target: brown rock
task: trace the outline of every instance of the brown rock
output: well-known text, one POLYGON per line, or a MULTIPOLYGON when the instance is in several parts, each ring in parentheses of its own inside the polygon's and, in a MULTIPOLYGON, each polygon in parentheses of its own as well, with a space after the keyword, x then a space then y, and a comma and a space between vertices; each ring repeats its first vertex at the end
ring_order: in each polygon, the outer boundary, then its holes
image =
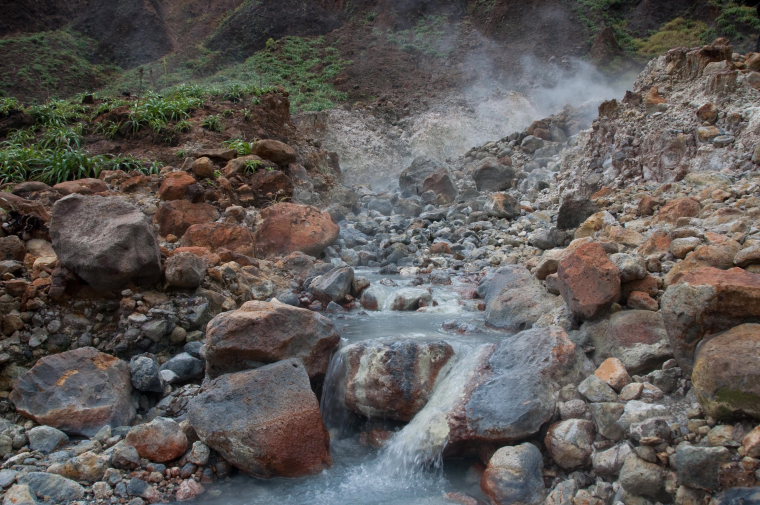
POLYGON ((657 311, 659 308, 659 303, 647 293, 640 291, 632 291, 627 298, 627 305, 630 309, 637 310, 642 310, 657 311))
POLYGON ((158 197, 162 200, 172 200, 189 199, 193 192, 193 186, 197 183, 196 179, 188 173, 181 171, 176 171, 166 175, 159 189, 158 197))
POLYGON ((286 255, 292 252, 299 251, 318 257, 326 248, 337 240, 340 230, 328 212, 320 212, 316 207, 289 203, 280 203, 264 209, 261 213, 263 220, 256 233, 256 252, 261 257, 277 255, 286 255))
POLYGON ((666 203, 659 211, 655 217, 655 222, 663 222, 675 224, 679 218, 686 217, 697 217, 701 209, 701 205, 698 200, 688 197, 684 198, 679 198, 666 203))
POLYGON ((710 124, 714 124, 717 120, 718 116, 718 110, 714 103, 708 102, 699 108, 696 113, 697 117, 703 122, 710 124))
POLYGON ((760 457, 760 426, 757 426, 745 436, 742 440, 742 446, 744 450, 745 456, 752 458, 756 458, 760 457))
POLYGON ((191 164, 190 169, 195 176, 199 178, 213 178, 214 174, 216 168, 213 162, 210 158, 204 156, 197 159, 191 164))
POLYGON ((669 250, 672 240, 669 233, 660 230, 656 230, 637 250, 638 254, 645 257, 652 255, 667 253, 669 250))
POLYGON ((340 338, 331 321, 318 313, 284 304, 258 301, 245 302, 238 310, 221 313, 209 322, 206 333, 206 354, 207 374, 212 378, 222 374, 255 368, 259 366, 289 358, 301 358, 311 379, 320 378, 325 375, 331 356, 339 344, 340 338))
POLYGON ((219 218, 219 213, 216 208, 209 204, 205 203, 193 203, 186 200, 174 200, 162 203, 154 216, 154 222, 159 226, 159 232, 162 236, 166 236, 170 234, 181 237, 190 226, 196 224, 212 223, 219 218))
POLYGON ((149 460, 160 463, 174 460, 185 454, 188 448, 188 439, 178 423, 171 419, 161 417, 157 417, 148 423, 135 426, 130 430, 125 439, 127 443, 135 448, 140 456, 149 460))
POLYGON ((553 424, 549 429, 545 438, 544 443, 552 459, 563 469, 570 470, 588 466, 593 450, 593 444, 596 430, 593 422, 581 419, 569 419, 553 424))
POLYGON ((291 146, 279 141, 271 139, 264 139, 254 142, 252 150, 253 154, 276 163, 281 166, 285 167, 296 160, 296 151, 291 146))
POLYGON ((294 188, 292 181, 284 172, 277 170, 259 170, 250 178, 250 186, 254 196, 254 202, 258 205, 268 204, 277 201, 287 200, 292 197, 294 188))
POLYGON ((722 419, 745 415, 760 418, 760 370, 757 366, 757 358, 760 354, 760 325, 747 323, 733 328, 708 340, 700 347, 695 360, 692 376, 693 386, 705 412, 716 419, 722 419))
POLYGON ((105 192, 108 192, 108 187, 105 182, 99 179, 91 178, 87 178, 71 181, 67 181, 57 184, 52 188, 64 195, 68 195, 74 193, 88 195, 105 192))
POLYGON ((760 274, 754 274, 739 268, 724 270, 711 267, 702 267, 685 274, 666 290, 661 300, 661 309, 668 333, 669 341, 679 365, 687 370, 691 369, 694 350, 703 337, 729 329, 744 322, 756 321, 760 316, 760 274))
POLYGON ((617 358, 611 357, 602 362, 594 373, 598 377, 608 384, 619 393, 622 388, 631 382, 631 378, 628 373, 622 361, 617 358))
POLYGON ((41 359, 27 372, 19 378, 10 396, 18 412, 40 423, 58 428, 70 434, 92 436, 105 425, 118 426, 128 425, 136 413, 131 397, 132 389, 128 364, 115 357, 102 353, 91 347, 86 347, 48 356, 41 359))
POLYGON ((231 178, 237 175, 250 175, 262 171, 279 168, 277 164, 271 161, 265 160, 257 155, 247 155, 230 160, 223 169, 224 176, 227 178, 231 178))
POLYGON ((605 324, 607 328, 592 332, 591 340, 596 349, 594 358, 601 359, 612 357, 620 359, 627 370, 632 373, 641 373, 650 371, 672 356, 668 335, 660 313, 646 310, 628 310, 617 312, 611 315, 608 322, 600 322, 602 328, 605 324))
POLYGON ((4 237, 0 237, 0 261, 12 260, 19 261, 23 261, 26 254, 26 247, 23 241, 18 236, 12 235, 4 237))
POLYGON ((204 487, 198 482, 192 479, 189 479, 182 481, 176 493, 176 499, 179 501, 187 501, 192 500, 203 494, 205 491, 204 487))
POLYGON ((318 401, 310 386, 308 375, 301 361, 293 359, 282 361, 254 370, 223 375, 204 384, 202 392, 190 401, 188 413, 189 421, 201 440, 231 464, 252 475, 264 478, 276 476, 297 477, 319 473, 333 462, 329 451, 329 435, 323 423, 318 401))
POLYGON ((704 267, 713 267, 721 269, 728 269, 734 266, 734 259, 739 249, 738 244, 729 242, 721 244, 714 244, 699 246, 693 251, 686 255, 685 259, 672 268, 665 277, 665 284, 668 285, 675 283, 682 277, 692 271, 698 270, 704 267))
POLYGON ((255 248, 255 241, 253 233, 245 226, 221 223, 207 223, 205 224, 194 224, 187 228, 182 238, 181 243, 182 247, 206 247, 213 251, 223 248, 235 253, 247 256, 253 256, 255 248))
POLYGON ((560 292, 566 303, 576 317, 590 319, 595 317, 608 308, 613 302, 617 301, 620 295, 620 273, 618 269, 609 259, 603 247, 597 243, 588 243, 577 248, 560 261, 558 269, 559 286, 560 292))

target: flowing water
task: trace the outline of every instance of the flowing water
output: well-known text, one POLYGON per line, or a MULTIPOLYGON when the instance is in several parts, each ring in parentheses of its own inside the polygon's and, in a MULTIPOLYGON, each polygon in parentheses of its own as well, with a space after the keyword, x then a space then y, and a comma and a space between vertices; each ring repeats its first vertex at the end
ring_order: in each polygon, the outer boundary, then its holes
POLYGON ((340 354, 336 354, 325 382, 322 404, 323 415, 331 434, 334 465, 318 475, 299 479, 258 480, 241 475, 227 482, 215 485, 198 503, 214 505, 432 505, 456 503, 446 493, 460 493, 480 497, 479 475, 468 461, 442 461, 442 454, 447 442, 448 428, 446 416, 460 396, 469 376, 500 335, 485 328, 475 302, 461 295, 473 286, 453 277, 451 286, 430 285, 415 286, 431 290, 433 305, 413 312, 389 311, 387 301, 400 291, 413 287, 413 277, 383 276, 372 270, 357 270, 357 275, 366 277, 378 288, 380 311, 355 310, 332 316, 343 338, 343 344, 388 337, 445 340, 455 349, 455 356, 445 375, 440 377, 426 406, 405 426, 382 426, 395 432, 382 449, 373 449, 360 442, 360 429, 378 427, 377 423, 371 426, 346 411, 338 399, 341 395, 336 389, 335 370, 341 369, 340 354))

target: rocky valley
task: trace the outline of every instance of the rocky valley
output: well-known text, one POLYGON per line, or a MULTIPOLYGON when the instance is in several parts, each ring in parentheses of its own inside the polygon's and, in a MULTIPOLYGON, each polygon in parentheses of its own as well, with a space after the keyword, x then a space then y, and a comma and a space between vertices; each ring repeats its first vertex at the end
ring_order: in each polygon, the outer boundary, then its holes
POLYGON ((370 2, 119 2, 119 9, 96 2, 18 2, 0 22, 0 53, 20 77, 0 82, 0 160, 0 488, 4 505, 114 505, 118 504, 331 505, 731 505, 760 503, 760 87, 760 52, 754 52, 755 7, 729 2, 370 2), (69 51, 69 43, 82 50, 53 81, 23 73, 31 47, 69 51))

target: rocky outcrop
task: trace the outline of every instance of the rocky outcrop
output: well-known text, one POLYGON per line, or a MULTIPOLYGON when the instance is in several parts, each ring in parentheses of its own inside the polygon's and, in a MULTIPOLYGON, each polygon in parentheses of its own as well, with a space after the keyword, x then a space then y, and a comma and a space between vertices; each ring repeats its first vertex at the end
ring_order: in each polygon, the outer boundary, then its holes
POLYGON ((249 301, 236 310, 220 314, 209 322, 206 333, 206 371, 208 376, 213 378, 222 374, 246 370, 289 358, 300 358, 310 378, 315 379, 324 377, 331 357, 340 340, 332 322, 324 316, 311 311, 276 302, 249 301))
POLYGON ((19 412, 37 422, 58 428, 70 434, 91 436, 104 426, 127 426, 135 415, 128 363, 88 347, 43 357, 26 373, 20 377, 10 397, 19 412))
POLYGON ((331 245, 337 240, 340 230, 333 220, 329 213, 320 211, 314 207, 289 203, 279 203, 265 209, 261 212, 262 221, 257 229, 255 239, 257 256, 266 257, 276 255, 285 255, 298 251, 315 256, 321 255, 325 248, 331 245))
POLYGON ((227 374, 208 382, 199 395, 191 400, 188 414, 190 422, 201 440, 224 457, 230 463, 255 477, 299 477, 320 472, 332 463, 329 448, 329 437, 322 420, 317 399, 310 387, 309 378, 303 365, 299 360, 285 360, 256 370, 227 374))
POLYGON ((50 230, 53 246, 61 264, 97 290, 106 291, 118 290, 130 283, 148 285, 157 281, 161 277, 160 256, 158 243, 152 228, 142 212, 122 198, 93 196, 69 195, 54 204, 50 230))

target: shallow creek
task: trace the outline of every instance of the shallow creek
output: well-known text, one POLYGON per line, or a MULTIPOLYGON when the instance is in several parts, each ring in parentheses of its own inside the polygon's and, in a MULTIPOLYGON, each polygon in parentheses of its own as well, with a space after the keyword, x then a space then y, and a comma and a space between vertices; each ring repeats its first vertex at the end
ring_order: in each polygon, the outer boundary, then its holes
POLYGON ((484 328, 482 312, 477 310, 477 302, 465 295, 476 286, 453 276, 450 285, 413 285, 414 277, 380 275, 376 270, 359 270, 355 273, 370 280, 375 289, 380 311, 355 310, 331 315, 343 339, 342 346, 366 340, 394 338, 418 338, 424 340, 445 340, 456 350, 455 358, 444 376, 440 377, 426 406, 408 424, 368 422, 348 413, 334 393, 335 381, 331 372, 337 368, 340 355, 336 354, 324 384, 321 405, 325 422, 331 434, 334 465, 320 474, 306 478, 261 480, 240 475, 227 482, 216 484, 197 503, 216 505, 425 505, 457 503, 446 497, 447 493, 462 493, 483 499, 480 489, 478 472, 472 470, 473 460, 441 460, 446 439, 439 429, 450 406, 460 395, 465 379, 480 355, 504 334, 484 328), (390 311, 391 300, 398 292, 412 287, 429 289, 432 295, 432 305, 412 312, 390 311), (361 439, 360 432, 376 428, 390 430, 393 434, 381 450, 369 447, 361 439))

